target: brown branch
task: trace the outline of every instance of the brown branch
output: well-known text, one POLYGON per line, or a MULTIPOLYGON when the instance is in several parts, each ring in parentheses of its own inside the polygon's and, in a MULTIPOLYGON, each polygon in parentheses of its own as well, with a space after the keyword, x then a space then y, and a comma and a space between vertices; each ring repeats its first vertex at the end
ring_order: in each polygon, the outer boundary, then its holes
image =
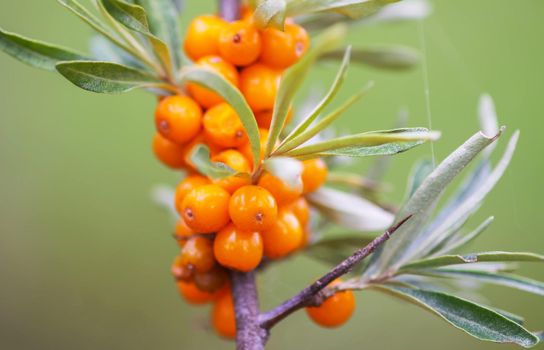
POLYGON ((358 250, 353 254, 315 282, 304 289, 300 292, 277 307, 263 314, 259 318, 260 326, 264 329, 269 330, 276 324, 297 310, 307 306, 318 305, 322 302, 325 296, 322 292, 325 287, 338 278, 350 272, 353 267, 371 254, 381 245, 387 241, 398 228, 412 217, 409 216, 390 228, 380 236, 375 239, 365 247, 358 250))
POLYGON ((232 288, 232 292, 234 300, 237 331, 236 337, 237 345, 237 350, 263 350, 268 337, 268 333, 265 329, 261 328, 258 321, 259 311, 258 299, 254 274, 253 272, 244 273, 235 271, 231 271, 232 288))

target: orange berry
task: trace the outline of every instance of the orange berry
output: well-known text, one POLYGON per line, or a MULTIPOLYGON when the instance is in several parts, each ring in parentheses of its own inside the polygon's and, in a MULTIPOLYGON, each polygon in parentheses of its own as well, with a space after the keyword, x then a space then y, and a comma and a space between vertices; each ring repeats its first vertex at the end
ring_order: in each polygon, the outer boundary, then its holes
POLYGON ((194 235, 196 235, 194 231, 188 227, 183 218, 179 218, 176 222, 175 231, 175 238, 177 241, 180 248, 184 247, 188 239, 194 235))
POLYGON ((152 145, 153 151, 156 157, 165 165, 169 167, 174 169, 178 169, 182 168, 185 164, 184 158, 183 147, 168 140, 163 137, 157 132, 154 136, 152 145))
POLYGON ((213 241, 203 236, 193 236, 187 240, 187 242, 183 248, 181 254, 181 264, 190 268, 198 272, 206 272, 211 270, 215 264, 215 261, 213 253, 213 241))
POLYGON ((199 175, 192 175, 187 177, 179 183, 176 189, 175 198, 175 204, 177 209, 181 214, 181 210, 180 210, 182 202, 186 195, 193 189, 197 187, 205 185, 210 183, 209 179, 203 176, 199 175))
POLYGON ((234 339, 236 335, 236 322, 233 298, 232 297, 232 293, 228 292, 221 295, 213 305, 212 314, 212 323, 215 330, 220 336, 227 338, 234 339))
MULTIPOLYGON (((259 127, 262 128, 269 129, 270 127, 273 115, 273 110, 266 110, 268 111, 257 112, 255 115, 256 120, 259 127)), ((287 117, 285 121, 285 125, 289 123, 292 118, 293 114, 293 111, 291 107, 288 111, 288 113, 287 117)))
POLYGON ((217 291, 223 287, 227 283, 228 279, 228 274, 226 270, 221 267, 217 266, 209 271, 203 273, 195 272, 193 279, 195 284, 200 290, 213 293, 217 291))
POLYGON ((304 28, 294 23, 285 22, 284 31, 272 28, 268 28, 262 31, 262 48, 260 57, 260 61, 265 64, 275 68, 286 68, 297 62, 307 50, 309 45, 309 36, 304 28))
MULTIPOLYGON (((269 132, 268 130, 263 128, 259 128, 260 144, 261 151, 259 159, 261 163, 264 157, 264 152, 268 138, 269 132)), ((253 168, 253 158, 252 153, 251 146, 249 142, 248 142, 239 148, 240 152, 244 155, 249 162, 251 167, 253 168)))
POLYGON ((234 109, 226 103, 221 103, 209 109, 204 115, 203 119, 204 131, 207 138, 209 140, 220 146, 229 148, 240 146, 249 141, 243 125, 238 115, 234 109))
POLYGON ((218 232, 214 241, 214 253, 217 260, 223 266, 245 272, 250 271, 258 266, 263 256, 263 243, 260 233, 253 231, 243 231, 237 228, 232 224, 230 224, 218 232))
POLYGON ((293 201, 299 197, 302 193, 302 188, 296 188, 289 186, 280 179, 274 176, 269 173, 265 173, 259 180, 258 185, 268 190, 274 197, 279 205, 287 204, 293 201))
POLYGON ((230 198, 230 194, 225 190, 219 186, 215 185, 204 185, 191 190, 185 197, 182 203, 181 210, 182 216, 188 226, 197 233, 212 233, 217 231, 223 227, 229 222, 228 205, 230 198))
POLYGON ((184 46, 185 51, 192 60, 197 60, 205 56, 219 54, 218 41, 220 33, 226 28, 227 24, 224 20, 216 16, 208 15, 195 17, 189 25, 185 39, 184 46))
POLYGON ((193 304, 204 304, 212 301, 218 297, 217 293, 211 293, 200 290, 194 283, 182 281, 177 282, 178 289, 180 293, 188 303, 193 304))
POLYGON ((281 258, 291 253, 300 247, 303 240, 303 233, 302 228, 297 218, 292 212, 285 209, 280 209, 278 213, 277 220, 271 228, 262 232, 262 236, 264 245, 264 255, 272 259, 281 258))
POLYGON ((323 185, 327 177, 328 171, 327 164, 321 159, 317 158, 303 161, 303 170, 301 175, 303 186, 303 192, 306 193, 312 192, 316 190, 323 185))
POLYGON ((251 21, 244 21, 242 20, 229 23, 225 29, 221 33, 219 37, 219 51, 222 57, 229 62, 237 66, 246 66, 254 62, 259 56, 261 52, 261 38, 258 30, 251 21))
POLYGON ((310 212, 309 205, 307 201, 304 197, 300 197, 294 201, 287 206, 288 210, 292 211, 299 221, 302 227, 305 228, 309 222, 310 216, 310 212))
POLYGON ((183 264, 182 261, 181 255, 177 255, 179 256, 176 256, 173 263, 171 267, 171 272, 174 277, 178 280, 189 281, 192 279, 193 275, 193 269, 183 264))
POLYGON ((197 135, 200 130, 202 122, 202 111, 199 105, 192 99, 186 96, 171 96, 162 100, 158 105, 155 112, 155 123, 157 131, 164 137, 177 144, 184 144, 197 135))
MULTIPOLYGON (((199 59, 196 63, 197 66, 210 69, 223 76, 227 80, 235 86, 238 87, 239 83, 239 79, 238 72, 234 66, 218 56, 206 56, 199 59)), ((193 83, 188 83, 187 88, 192 97, 202 106, 205 108, 210 108, 224 101, 222 97, 206 88, 193 83)))
POLYGON ((229 204, 229 214, 232 221, 240 230, 249 231, 262 231, 271 227, 276 220, 278 208, 275 199, 269 191, 259 186, 244 186, 235 191, 231 197, 229 204))
POLYGON ((262 64, 258 63, 245 68, 240 75, 240 89, 250 107, 256 112, 273 109, 277 91, 281 77, 280 71, 271 68, 262 64))
POLYGON ((253 19, 253 12, 250 6, 244 5, 243 4, 240 11, 241 15, 240 18, 243 20, 248 21, 252 21, 253 19))
MULTIPOLYGON (((219 153, 211 158, 212 161, 222 163, 239 172, 250 173, 250 165, 249 161, 245 158, 243 154, 238 151, 230 149, 219 153)), ((228 176, 230 177, 219 179, 214 179, 213 183, 225 189, 230 193, 232 193, 241 187, 249 184, 251 180, 249 176, 245 177, 241 176, 228 176)))
MULTIPOLYGON (((327 299, 318 307, 307 307, 306 311, 309 316, 314 322, 323 327, 331 328, 339 326, 348 321, 352 315, 355 309, 355 298, 352 291, 342 291, 336 293, 327 299)), ((331 286, 340 282, 338 280, 330 284, 331 286)))

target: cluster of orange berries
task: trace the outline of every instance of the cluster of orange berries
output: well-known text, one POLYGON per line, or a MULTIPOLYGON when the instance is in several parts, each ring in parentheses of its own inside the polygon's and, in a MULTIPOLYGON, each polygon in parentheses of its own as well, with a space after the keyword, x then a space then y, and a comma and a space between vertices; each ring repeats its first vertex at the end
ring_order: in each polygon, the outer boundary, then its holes
MULTIPOLYGON (((152 145, 157 158, 171 168, 185 170, 189 175, 176 187, 175 206, 180 216, 175 229, 175 237, 181 249, 172 266, 172 272, 177 280, 180 292, 188 302, 195 304, 214 302, 212 319, 215 330, 224 337, 234 337, 236 331, 232 296, 230 292, 228 268, 245 272, 258 268, 263 258, 276 259, 284 257, 303 247, 308 241, 309 206, 303 194, 314 191, 323 184, 327 175, 327 167, 321 159, 303 161, 302 188, 290 187, 280 179, 266 172, 254 183, 249 177, 231 177, 220 179, 211 179, 199 173, 189 159, 197 144, 205 144, 209 147, 212 161, 224 163, 238 172, 250 173, 261 164, 253 164, 251 150, 245 129, 235 110, 214 92, 195 84, 187 84, 188 95, 169 96, 160 100, 155 113, 156 134, 152 145)), ((263 150, 267 140, 277 88, 283 71, 298 61, 308 48, 309 38, 305 29, 288 20, 283 31, 271 28, 262 30, 256 28, 247 10, 241 20, 229 23, 216 16, 208 15, 195 18, 190 25, 185 40, 185 52, 197 65, 213 70, 238 87, 255 114, 259 126, 261 146, 263 150)))

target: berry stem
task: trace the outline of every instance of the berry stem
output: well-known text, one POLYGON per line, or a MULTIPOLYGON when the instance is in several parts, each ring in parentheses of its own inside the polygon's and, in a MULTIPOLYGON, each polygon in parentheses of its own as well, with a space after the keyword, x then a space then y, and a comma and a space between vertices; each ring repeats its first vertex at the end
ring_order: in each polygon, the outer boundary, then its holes
POLYGON ((410 215, 390 228, 366 246, 358 250, 319 279, 291 298, 287 300, 277 307, 263 314, 259 318, 259 323, 261 328, 268 330, 285 318, 297 310, 307 306, 317 306, 321 304, 326 297, 322 292, 325 287, 338 278, 350 272, 353 267, 374 252, 380 246, 388 240, 395 231, 411 218, 410 215))
POLYGON ((259 305, 255 280, 255 276, 253 272, 244 273, 232 270, 231 274, 232 288, 232 292, 234 300, 237 332, 236 336, 237 346, 237 350, 263 350, 268 337, 268 332, 260 326, 258 321, 259 315, 259 305))
POLYGON ((225 20, 231 22, 239 19, 240 17, 240 11, 241 7, 240 4, 240 0, 219 0, 219 8, 220 16, 225 20))

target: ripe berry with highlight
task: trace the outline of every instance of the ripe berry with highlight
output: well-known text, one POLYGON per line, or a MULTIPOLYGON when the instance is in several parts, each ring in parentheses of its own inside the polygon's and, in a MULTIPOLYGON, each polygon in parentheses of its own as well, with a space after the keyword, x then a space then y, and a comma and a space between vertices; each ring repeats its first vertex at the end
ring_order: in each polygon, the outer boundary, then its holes
POLYGON ((198 175, 192 175, 187 177, 179 183, 176 189, 175 198, 175 204, 177 209, 181 214, 181 210, 180 210, 182 202, 186 195, 194 188, 208 184, 210 184, 210 180, 204 176, 198 175))
POLYGON ((302 162, 303 170, 301 175, 303 184, 303 192, 306 193, 312 192, 316 190, 323 185, 327 177, 328 173, 328 169, 326 164, 321 158, 306 160, 302 162))
POLYGON ((277 91, 281 77, 281 72, 262 64, 258 63, 245 68, 240 75, 240 89, 246 99, 247 102, 254 112, 258 112, 272 109, 276 98, 277 91))
POLYGON ((237 66, 246 66, 254 62, 259 56, 261 52, 261 40, 260 33, 251 21, 246 21, 240 20, 228 24, 219 37, 219 51, 222 57, 229 62, 237 66))
POLYGON ((273 226, 269 229, 262 232, 264 247, 264 255, 272 259, 281 258, 293 252, 299 248, 304 237, 302 228, 296 216, 291 212, 285 209, 280 209, 277 219, 273 226))
POLYGON ((201 291, 193 282, 178 281, 177 283, 178 289, 180 293, 187 302, 191 304, 205 304, 210 302, 214 300, 218 297, 218 293, 212 293, 201 291))
POLYGON ((234 109, 226 103, 221 103, 209 109, 204 115, 203 119, 204 131, 207 139, 220 146, 228 148, 234 147, 238 147, 249 141, 244 127, 238 115, 234 109))
POLYGON ((229 222, 228 205, 230 199, 230 195, 226 190, 219 186, 215 185, 204 185, 194 189, 187 194, 182 202, 181 211, 183 218, 190 228, 199 233, 212 233, 217 231, 223 227, 229 222))
POLYGON ((216 301, 213 306, 212 313, 212 323, 215 330, 219 335, 230 339, 234 339, 236 335, 236 322, 233 298, 230 291, 221 295, 216 301))
POLYGON ((280 179, 274 176, 269 173, 265 173, 259 180, 258 185, 268 190, 274 197, 279 205, 287 204, 293 201, 299 197, 302 193, 302 188, 298 187, 293 187, 288 185, 280 179))
POLYGON ((184 43, 184 49, 188 56, 193 60, 197 60, 205 56, 216 55, 220 52, 218 46, 220 33, 226 28, 227 24, 224 20, 216 16, 208 15, 202 15, 204 16, 199 16, 192 20, 188 27, 184 43))
POLYGON ((263 255, 263 243, 261 235, 257 232, 251 231, 243 231, 237 228, 231 223, 217 233, 214 243, 214 253, 217 260, 223 266, 245 272, 251 271, 259 265, 263 255))
POLYGON ((183 168, 185 164, 183 147, 170 141, 159 134, 161 133, 156 133, 153 139, 152 147, 156 158, 160 160, 163 164, 171 168, 175 169, 179 169, 183 168))
POLYGON ((177 144, 185 144, 198 134, 200 130, 202 122, 202 111, 199 105, 192 99, 186 96, 170 96, 162 100, 158 105, 155 112, 155 123, 157 131, 164 137, 177 144))
POLYGON ((262 231, 271 227, 274 223, 276 219, 278 210, 276 201, 270 192, 262 187, 258 186, 244 186, 235 191, 231 197, 229 204, 229 214, 232 221, 240 230, 249 231, 262 231))
POLYGON ((304 28, 294 23, 285 22, 284 31, 273 28, 268 28, 262 31, 262 49, 260 57, 260 62, 275 68, 286 68, 297 62, 307 50, 309 45, 309 37, 304 28))
MULTIPOLYGON (((332 328, 342 325, 350 319, 355 309, 355 298, 352 291, 342 291, 336 293, 327 299, 318 307, 307 307, 306 310, 308 315, 314 322, 323 327, 332 328)), ((338 280, 330 284, 333 285, 339 283, 338 280)))
POLYGON ((182 250, 180 262, 181 264, 201 273, 210 271, 214 267, 215 261, 213 253, 213 241, 203 236, 194 236, 189 238, 182 250))

